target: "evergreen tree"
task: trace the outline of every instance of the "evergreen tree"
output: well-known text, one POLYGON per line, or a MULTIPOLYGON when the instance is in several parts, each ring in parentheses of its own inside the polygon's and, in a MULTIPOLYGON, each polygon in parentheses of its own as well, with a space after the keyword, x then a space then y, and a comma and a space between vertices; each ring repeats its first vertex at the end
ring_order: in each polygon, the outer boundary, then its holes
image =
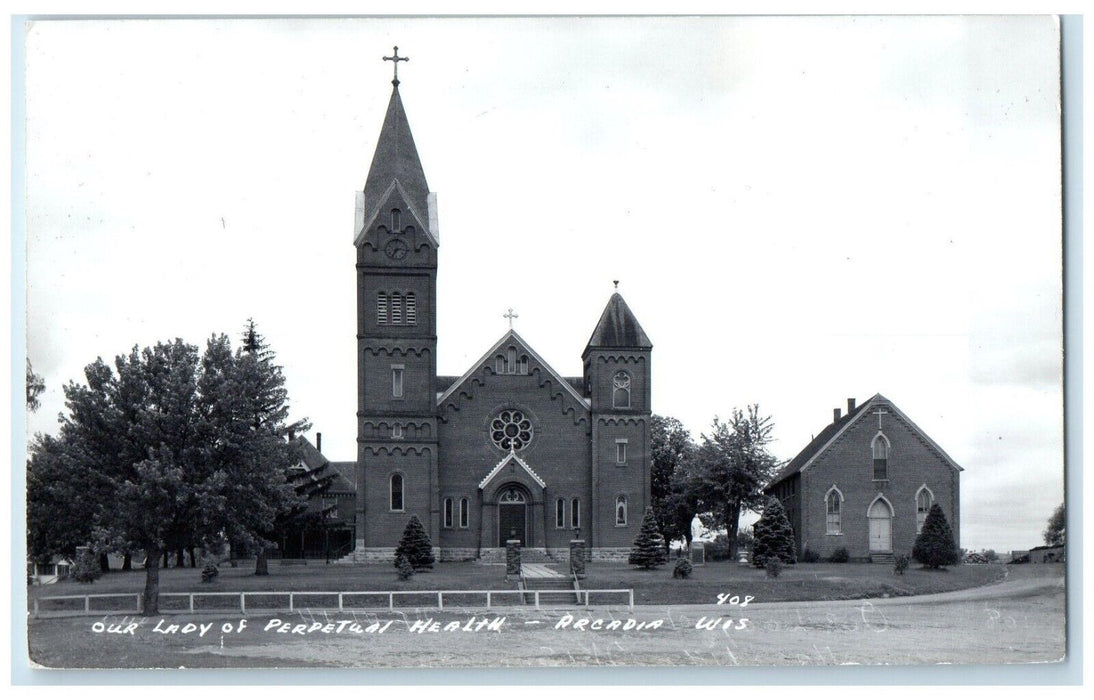
POLYGON ((955 544, 952 531, 939 504, 935 503, 930 509, 912 550, 912 557, 928 568, 937 569, 944 566, 958 564, 960 560, 960 554, 955 544))
POLYGON ((656 518, 652 507, 648 507, 645 512, 640 531, 633 544, 629 557, 629 563, 644 569, 650 569, 665 564, 667 560, 667 553, 664 540, 659 530, 656 518))
POLYGON ((734 408, 730 421, 726 424, 714 418, 711 436, 703 435, 696 459, 692 490, 704 510, 711 512, 726 529, 728 540, 728 554, 731 559, 737 557, 737 537, 740 516, 743 509, 756 509, 762 502, 762 487, 767 482, 777 465, 777 461, 767 450, 772 437, 773 425, 770 417, 761 416, 758 405, 750 405, 746 413, 734 408))
POLYGON ((26 406, 29 411, 35 411, 41 406, 38 398, 45 389, 44 381, 41 376, 36 374, 33 370, 29 357, 26 361, 26 406))
POLYGON ((396 557, 396 565, 399 580, 407 580, 414 575, 414 569, 409 560, 405 555, 400 555, 396 557))
POLYGON ((767 502, 761 517, 753 527, 754 540, 752 554, 752 564, 757 567, 764 567, 769 559, 774 558, 785 564, 792 564, 796 562, 793 531, 782 504, 777 498, 771 497, 767 502))
POLYGON ((1064 545, 1066 542, 1066 515, 1065 504, 1061 503, 1049 519, 1047 528, 1043 534, 1044 541, 1046 545, 1053 546, 1064 545))
POLYGON ((412 515, 405 529, 395 553, 394 563, 398 567, 400 557, 404 557, 408 560, 415 571, 425 569, 432 569, 434 561, 430 539, 417 515, 412 515))
MULTIPOLYGON (((290 407, 282 367, 275 363, 276 355, 258 331, 255 321, 249 318, 241 336, 241 345, 234 358, 239 367, 239 381, 249 400, 251 432, 256 435, 272 433, 280 439, 305 431, 310 427, 306 419, 287 424, 290 407)), ((260 530, 253 528, 242 534, 242 539, 247 539, 256 551, 256 575, 268 575, 267 548, 276 540, 277 530, 299 515, 304 509, 303 500, 298 493, 296 498, 286 495, 271 504, 273 525, 260 530)), ((289 450, 291 462, 298 462, 301 445, 290 440, 289 450)))

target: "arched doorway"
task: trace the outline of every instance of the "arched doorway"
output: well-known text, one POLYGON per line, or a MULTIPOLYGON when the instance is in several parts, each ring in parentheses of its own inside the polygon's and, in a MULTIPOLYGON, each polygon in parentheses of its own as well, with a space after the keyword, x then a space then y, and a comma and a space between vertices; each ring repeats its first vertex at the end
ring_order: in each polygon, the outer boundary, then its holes
POLYGON ((510 485, 502 488, 498 495, 498 547, 506 547, 506 541, 515 539, 520 541, 522 547, 526 546, 527 542, 528 508, 529 499, 522 488, 510 485))
POLYGON ((880 496, 871 504, 868 510, 869 532, 869 545, 871 553, 892 553, 892 526, 893 510, 887 500, 880 496))

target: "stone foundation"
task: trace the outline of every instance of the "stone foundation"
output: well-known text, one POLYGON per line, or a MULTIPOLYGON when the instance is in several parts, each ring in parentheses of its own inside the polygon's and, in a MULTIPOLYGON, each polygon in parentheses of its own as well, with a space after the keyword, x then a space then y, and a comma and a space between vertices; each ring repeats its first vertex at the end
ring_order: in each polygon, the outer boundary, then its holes
POLYGON ((630 554, 630 548, 626 547, 618 548, 592 548, 589 552, 589 561, 621 561, 626 562, 630 554))
MULTIPOLYGON (((436 561, 441 562, 476 561, 486 564, 504 564, 506 560, 505 548, 445 548, 433 547, 433 554, 436 561)), ((365 547, 358 543, 357 549, 333 563, 350 564, 393 564, 395 555, 395 547, 365 547)), ((522 562, 533 563, 560 564, 568 569, 571 554, 569 548, 521 548, 522 562)), ((630 552, 629 548, 586 549, 586 561, 626 561, 630 552)))

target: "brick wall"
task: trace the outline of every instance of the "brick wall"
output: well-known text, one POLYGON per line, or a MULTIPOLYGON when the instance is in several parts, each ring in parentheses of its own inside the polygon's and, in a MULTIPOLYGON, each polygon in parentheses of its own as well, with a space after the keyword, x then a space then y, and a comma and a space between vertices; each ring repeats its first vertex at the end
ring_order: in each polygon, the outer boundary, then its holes
POLYGON ((910 553, 916 537, 916 493, 924 483, 933 494, 934 502, 940 504, 959 542, 958 473, 908 424, 891 409, 882 418, 882 431, 891 442, 886 481, 874 481, 871 443, 878 431, 878 421, 875 415, 865 413, 853 424, 801 474, 801 525, 803 545, 827 558, 838 547, 846 547, 853 559, 870 557, 867 510, 880 493, 893 508, 892 539, 894 554, 910 553), (825 496, 834 484, 842 494, 841 515, 841 535, 827 535, 825 496))

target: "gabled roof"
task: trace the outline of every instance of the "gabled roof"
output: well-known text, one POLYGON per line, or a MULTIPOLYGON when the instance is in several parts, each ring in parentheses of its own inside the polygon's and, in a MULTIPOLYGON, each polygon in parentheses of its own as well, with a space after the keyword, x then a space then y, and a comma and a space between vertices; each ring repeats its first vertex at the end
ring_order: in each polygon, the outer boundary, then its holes
POLYGON ((526 472, 541 488, 545 488, 546 485, 542 478, 532 470, 530 466, 513 451, 511 450, 509 454, 504 457, 479 484, 478 487, 481 491, 505 466, 514 461, 522 467, 526 472))
POLYGON ((439 247, 439 241, 427 224, 427 219, 422 216, 427 210, 419 211, 398 179, 393 179, 378 200, 371 204, 366 195, 366 206, 370 207, 361 229, 357 232, 354 242, 354 246, 360 246, 373 224, 380 215, 385 204, 393 193, 397 191, 401 195, 418 230, 423 231, 434 249, 439 247))
POLYGON ((543 368, 556 383, 570 394, 582 407, 587 408, 588 404, 569 381, 563 378, 552 368, 513 329, 509 329, 506 333, 457 380, 453 383, 438 397, 437 403, 438 407, 450 396, 455 392, 474 374, 497 353, 500 348, 510 342, 515 342, 521 346, 539 366, 543 368))
POLYGON ((652 344, 625 301, 617 291, 610 298, 582 356, 594 348, 652 349, 652 344))
POLYGON ((941 447, 889 400, 880 394, 875 395, 840 419, 829 424, 800 452, 769 481, 768 489, 782 481, 805 470, 833 443, 849 428, 868 413, 867 408, 881 404, 904 422, 937 452, 950 467, 958 471, 964 471, 941 447))
MULTIPOLYGON (((385 193, 394 180, 398 180, 405 193, 406 200, 418 213, 428 212, 427 201, 429 190, 398 89, 394 86, 364 188, 366 206, 375 206, 383 201, 385 193)), ((423 223, 429 220, 418 216, 423 223)))
POLYGON ((331 490, 337 492, 356 492, 356 478, 348 479, 346 475, 346 464, 351 466, 350 473, 355 474, 356 462, 342 462, 334 463, 325 458, 306 437, 300 436, 297 440, 301 450, 301 465, 303 469, 297 472, 296 477, 302 481, 309 481, 319 485, 324 486, 324 490, 331 490), (328 487, 320 483, 325 481, 330 483, 328 487))

